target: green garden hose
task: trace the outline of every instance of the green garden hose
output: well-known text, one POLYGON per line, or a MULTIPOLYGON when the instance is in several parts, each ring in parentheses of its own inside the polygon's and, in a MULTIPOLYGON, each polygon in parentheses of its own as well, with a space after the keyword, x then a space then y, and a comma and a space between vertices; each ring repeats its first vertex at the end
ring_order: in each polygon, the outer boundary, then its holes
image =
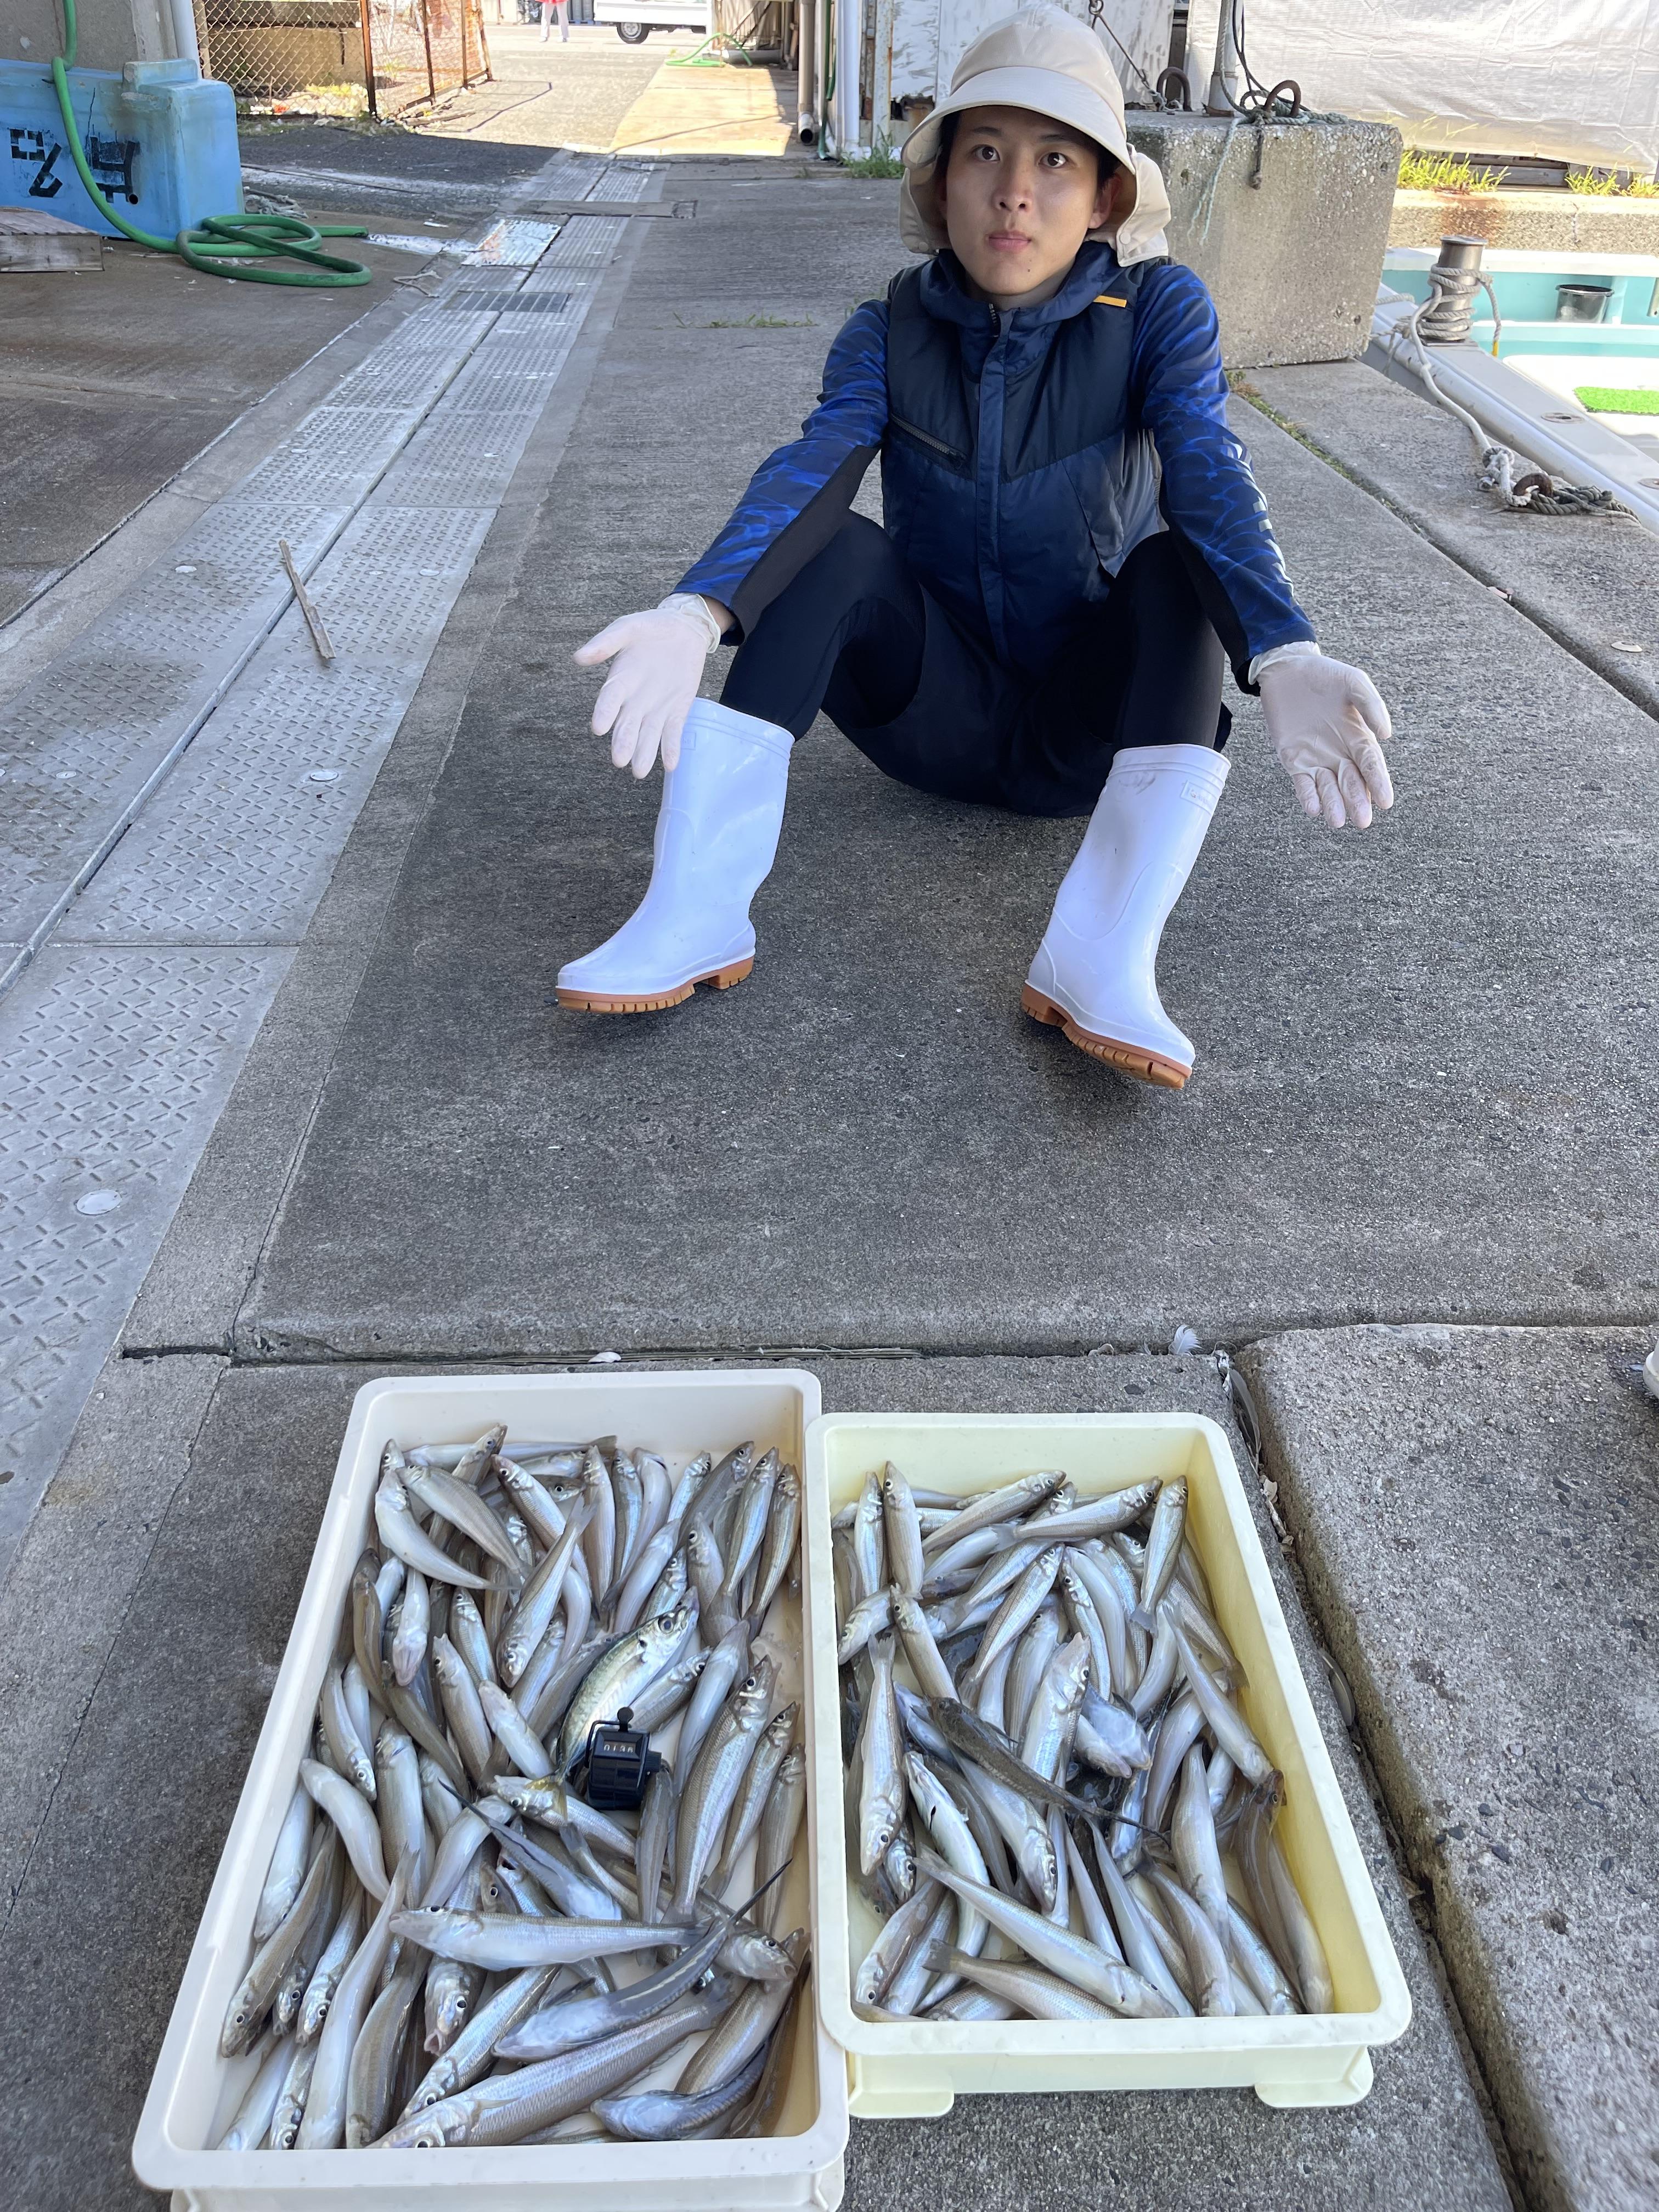
POLYGON ((364 265, 320 248, 324 238, 363 236, 360 226, 314 226, 295 216, 242 214, 204 217, 199 228, 183 229, 173 240, 144 231, 126 220, 108 200, 91 174, 72 111, 67 71, 75 65, 78 39, 76 0, 62 0, 65 21, 65 53, 52 59, 52 72, 73 163, 95 209, 128 238, 151 250, 177 254, 197 268, 221 276, 288 286, 333 289, 369 283, 372 272, 364 265), (300 270, 277 270, 260 264, 287 258, 308 264, 300 270))

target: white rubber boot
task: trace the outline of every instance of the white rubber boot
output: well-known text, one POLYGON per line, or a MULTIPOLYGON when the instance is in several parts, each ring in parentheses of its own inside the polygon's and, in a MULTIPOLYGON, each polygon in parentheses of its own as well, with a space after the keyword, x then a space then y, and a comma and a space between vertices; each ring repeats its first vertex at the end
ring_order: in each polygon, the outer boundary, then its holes
POLYGON ((1023 993, 1024 1008, 1039 1020, 1060 1025, 1070 1042, 1129 1075, 1163 1087, 1180 1089, 1192 1073, 1193 1044, 1166 1016, 1157 989, 1155 965, 1162 931, 1197 858, 1230 769, 1225 757, 1205 746, 1174 744, 1133 748, 1117 753, 1080 848, 1065 878, 1023 993))
POLYGON ((565 1007, 605 1012, 638 1012, 670 1007, 690 997, 699 982, 726 989, 751 973, 756 940, 748 914, 752 896, 772 867, 782 821, 793 738, 787 730, 701 698, 693 703, 684 728, 678 764, 664 775, 651 881, 640 907, 616 933, 589 955, 567 964, 557 975, 557 1000, 565 1007))

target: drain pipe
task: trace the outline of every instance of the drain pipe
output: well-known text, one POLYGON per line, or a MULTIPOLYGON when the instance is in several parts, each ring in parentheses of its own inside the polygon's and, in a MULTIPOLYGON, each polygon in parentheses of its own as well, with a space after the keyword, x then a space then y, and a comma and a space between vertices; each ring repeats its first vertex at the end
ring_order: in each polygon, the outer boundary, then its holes
POLYGON ((200 53, 192 0, 167 0, 167 9, 171 27, 171 41, 175 59, 190 62, 200 75, 200 53))
POLYGON ((803 144, 812 145, 817 137, 817 49, 818 0, 799 0, 797 19, 798 112, 797 137, 803 144))
POLYGON ((835 17, 836 87, 836 152, 842 159, 859 158, 866 150, 861 143, 860 89, 862 9, 859 0, 834 0, 835 17))

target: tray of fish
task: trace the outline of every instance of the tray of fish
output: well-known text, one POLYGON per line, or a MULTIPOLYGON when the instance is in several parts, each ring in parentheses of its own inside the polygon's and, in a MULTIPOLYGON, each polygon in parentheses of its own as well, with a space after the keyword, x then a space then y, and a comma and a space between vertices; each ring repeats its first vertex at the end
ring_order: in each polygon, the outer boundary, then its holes
POLYGON ((1410 2000, 1314 1715, 1224 1433, 1200 1415, 1038 1417, 823 1416, 809 1431, 806 1461, 808 1668, 815 1713, 812 1802, 815 1972, 823 2022, 850 2057, 851 2111, 866 2118, 939 2113, 962 2092, 1248 2085, 1277 2105, 1351 2103, 1370 2087, 1370 2049, 1404 2032, 1410 2000))
POLYGON ((801 1632, 799 1462, 819 1387, 807 1373, 749 1372, 420 1378, 372 1382, 357 1394, 297 1618, 142 2115, 132 2155, 139 2179, 199 2211, 341 2205, 538 2207, 604 2199, 615 2208, 836 2205, 847 2131, 846 2063, 822 2032, 812 2000, 805 1809, 812 1743, 801 1632))

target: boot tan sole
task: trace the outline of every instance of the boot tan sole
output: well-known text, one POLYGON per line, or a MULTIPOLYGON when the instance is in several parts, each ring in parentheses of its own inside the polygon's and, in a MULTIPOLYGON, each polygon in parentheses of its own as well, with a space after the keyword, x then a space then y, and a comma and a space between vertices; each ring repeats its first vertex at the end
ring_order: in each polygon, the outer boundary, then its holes
POLYGON ((755 960, 753 957, 691 980, 670 992, 656 994, 617 994, 558 988, 556 997, 562 1008, 601 1013, 629 1014, 665 1010, 690 1000, 697 985, 708 984, 720 990, 730 989, 751 974, 755 960))
POLYGON ((1022 989, 1023 1010, 1039 1022, 1060 1027, 1067 1041, 1084 1052, 1108 1064, 1124 1074, 1152 1085, 1177 1091, 1185 1085, 1191 1070, 1179 1063, 1143 1048, 1099 1036, 1079 1029, 1063 1009, 1027 983, 1022 989))

